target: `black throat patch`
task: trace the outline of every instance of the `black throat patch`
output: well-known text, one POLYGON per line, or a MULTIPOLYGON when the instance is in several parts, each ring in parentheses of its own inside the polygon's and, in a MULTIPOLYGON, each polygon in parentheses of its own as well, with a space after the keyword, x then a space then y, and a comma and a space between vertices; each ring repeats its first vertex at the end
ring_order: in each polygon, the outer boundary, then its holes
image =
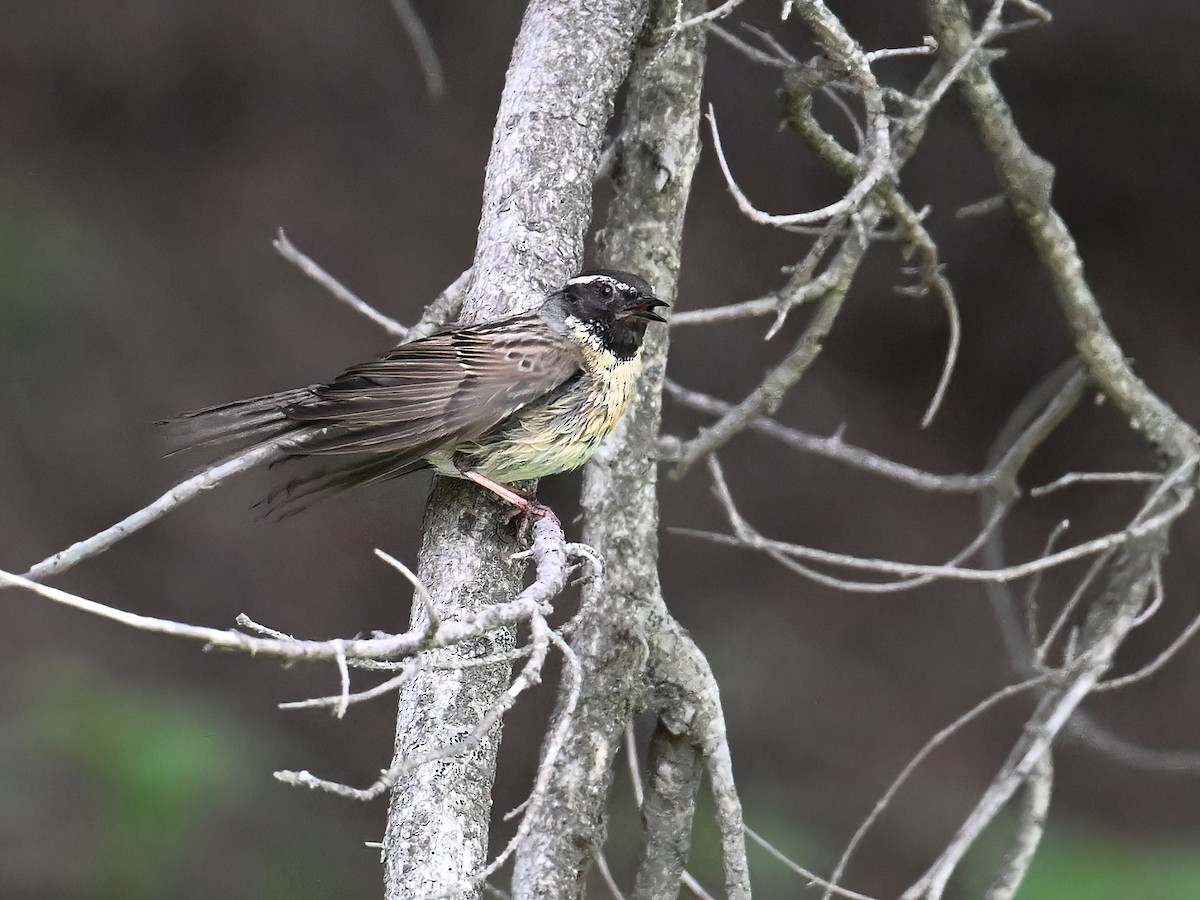
POLYGON ((611 319, 607 321, 596 321, 589 323, 587 327, 597 338, 602 348, 621 361, 631 361, 638 353, 642 345, 646 326, 645 322, 628 319, 621 320, 611 319))

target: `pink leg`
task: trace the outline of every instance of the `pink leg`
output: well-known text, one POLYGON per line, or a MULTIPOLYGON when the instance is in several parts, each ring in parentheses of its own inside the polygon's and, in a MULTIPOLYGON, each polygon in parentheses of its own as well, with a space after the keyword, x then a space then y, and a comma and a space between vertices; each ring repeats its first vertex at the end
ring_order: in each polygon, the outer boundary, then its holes
POLYGON ((497 495, 520 511, 521 521, 518 528, 517 539, 519 543, 523 542, 532 519, 548 517, 558 524, 558 518, 549 507, 541 503, 534 497, 515 488, 497 482, 474 469, 462 469, 461 473, 463 477, 476 483, 497 495))

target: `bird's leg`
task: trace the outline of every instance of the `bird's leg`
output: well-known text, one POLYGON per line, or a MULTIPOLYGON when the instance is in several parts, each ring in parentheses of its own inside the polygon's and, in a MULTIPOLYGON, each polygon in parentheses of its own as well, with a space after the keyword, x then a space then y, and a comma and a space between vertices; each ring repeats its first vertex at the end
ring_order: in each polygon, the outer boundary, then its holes
POLYGON ((498 482, 473 469, 460 469, 462 476, 484 487, 515 507, 521 517, 517 532, 517 544, 523 543, 533 519, 538 518, 550 518, 556 523, 561 524, 551 508, 541 503, 531 494, 498 482))

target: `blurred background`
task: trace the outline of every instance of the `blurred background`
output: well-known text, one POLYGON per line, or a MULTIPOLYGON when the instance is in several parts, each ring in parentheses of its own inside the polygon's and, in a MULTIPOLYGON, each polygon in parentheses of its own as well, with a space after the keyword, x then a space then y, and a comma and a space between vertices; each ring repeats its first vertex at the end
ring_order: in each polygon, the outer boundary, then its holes
MULTIPOLYGON (((387 1, 62 0, 5 4, 0 60, 0 567, 16 572, 151 501, 202 461, 168 457, 153 421, 190 408, 321 380, 388 347, 387 336, 329 298, 270 248, 277 228, 368 301, 404 322, 470 264, 495 107, 524 4, 416 1, 446 71, 446 96, 430 99, 411 45, 387 1)), ((366 805, 280 786, 270 772, 295 767, 365 786, 390 759, 394 700, 355 706, 343 722, 321 712, 279 712, 275 703, 334 691, 336 672, 217 654, 7 591, 0 598, 0 896, 7 898, 375 898, 385 803, 366 805)), ((708 654, 720 679, 747 822, 807 866, 825 873, 880 794, 931 734, 1013 677, 982 589, 957 583, 894 596, 843 595, 817 586, 750 554, 665 531, 662 563, 668 603, 708 654)), ((1200 421, 1198 276, 1200 5, 1068 0, 1053 5, 1054 24, 1016 36, 996 70, 1031 145, 1059 168, 1054 199, 1076 237, 1109 323, 1147 382, 1191 422, 1200 421)), ((996 192, 961 105, 947 101, 902 184, 928 217, 963 308, 964 350, 943 411, 927 431, 918 422, 936 382, 948 333, 937 300, 896 294, 909 281, 897 246, 876 245, 818 363, 786 400, 780 418, 937 472, 976 472, 1007 415, 1071 350, 1066 328, 1024 238, 1005 213, 959 221, 954 211, 996 192)), ((409 593, 371 548, 415 561, 427 476, 334 498, 279 524, 259 522, 252 507, 278 479, 259 472, 222 487, 54 582, 86 596, 144 614, 227 628, 239 612, 297 636, 320 638, 401 628, 409 593)), ((1200 897, 1200 780, 1193 774, 1136 770, 1076 744, 1059 750, 1051 824, 1022 898, 1200 897)), ((943 561, 974 534, 979 513, 975 499, 924 496, 745 434, 720 455, 743 511, 766 535, 834 550, 923 562, 943 561)), ((901 890, 931 861, 994 772, 1030 707, 1017 699, 975 723, 919 770, 859 853, 848 884, 881 896, 901 890)), ((713 42, 707 84, 733 169, 758 206, 777 213, 814 208, 837 197, 838 186, 779 125, 778 77, 713 42)), ((759 297, 804 253, 803 241, 740 219, 706 150, 689 213, 679 309, 759 297)), ((1152 680, 1087 705, 1115 733, 1157 749, 1200 749, 1200 655, 1187 650, 1152 680)), ((763 322, 674 330, 670 375, 684 385, 737 401, 800 332, 801 313, 770 343, 763 322)), ((1026 469, 1026 487, 1071 470, 1149 468, 1155 464, 1111 409, 1085 404, 1026 469)), ((1136 488, 1080 487, 1025 504, 1005 531, 1013 559, 1035 556, 1054 524, 1069 516, 1074 540, 1122 523, 1138 503, 1136 488)), ((1130 670, 1154 655, 1197 613, 1200 560, 1194 516, 1176 526, 1164 610, 1134 634, 1119 659, 1130 670)), ((508 716, 496 808, 504 813, 526 796, 553 687, 546 685, 508 716)), ((920 43, 921 4, 834 4, 868 49, 920 43)), ((662 484, 664 526, 725 529, 702 470, 662 484)), ((626 776, 618 779, 610 854, 619 877, 630 871, 638 826, 626 776)), ((814 53, 798 23, 778 23, 778 3, 749 0, 740 19, 767 27, 801 59, 814 53)), ((802 884, 761 853, 751 852, 760 897, 797 897, 802 884)), ((978 896, 997 858, 985 851, 968 858, 960 895, 978 896)), ((714 837, 705 823, 697 832, 694 871, 715 887, 714 837)), ((578 475, 545 482, 541 497, 565 514, 576 500, 578 475)), ((705 421, 668 405, 667 429, 686 437, 705 421)), ((879 70, 911 86, 923 65, 896 59, 879 70)), ((1046 579, 1045 603, 1060 599, 1073 573, 1046 579)))

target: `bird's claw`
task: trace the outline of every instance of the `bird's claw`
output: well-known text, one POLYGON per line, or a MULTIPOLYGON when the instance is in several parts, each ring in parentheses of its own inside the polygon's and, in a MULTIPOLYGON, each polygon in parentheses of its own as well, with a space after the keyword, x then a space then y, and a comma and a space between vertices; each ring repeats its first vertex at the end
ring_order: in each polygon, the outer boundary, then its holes
POLYGON ((532 498, 528 498, 522 503, 518 504, 514 503, 506 519, 507 523, 517 522, 515 538, 518 545, 526 545, 534 522, 539 519, 548 518, 561 528, 561 523, 557 516, 550 507, 532 498))

